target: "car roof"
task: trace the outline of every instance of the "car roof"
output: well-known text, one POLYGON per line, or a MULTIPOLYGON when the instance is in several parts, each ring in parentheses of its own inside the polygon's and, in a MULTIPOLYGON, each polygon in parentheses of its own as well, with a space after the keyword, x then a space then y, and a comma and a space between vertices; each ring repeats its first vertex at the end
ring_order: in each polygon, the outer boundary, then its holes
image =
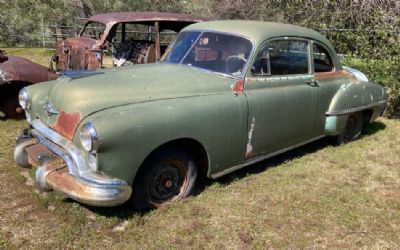
POLYGON ((110 13, 106 13, 94 15, 89 18, 87 22, 99 22, 105 24, 109 23, 132 22, 140 22, 161 21, 180 22, 193 23, 197 22, 206 21, 210 19, 202 17, 186 14, 175 13, 157 12, 112 12, 110 13))
POLYGON ((237 20, 223 20, 219 21, 213 21, 193 24, 183 29, 182 31, 197 30, 205 30, 212 31, 229 33, 244 36, 253 41, 257 47, 266 40, 275 37, 301 37, 313 39, 321 42, 327 46, 334 52, 333 46, 331 44, 324 36, 314 30, 294 25, 281 23, 257 21, 237 20))

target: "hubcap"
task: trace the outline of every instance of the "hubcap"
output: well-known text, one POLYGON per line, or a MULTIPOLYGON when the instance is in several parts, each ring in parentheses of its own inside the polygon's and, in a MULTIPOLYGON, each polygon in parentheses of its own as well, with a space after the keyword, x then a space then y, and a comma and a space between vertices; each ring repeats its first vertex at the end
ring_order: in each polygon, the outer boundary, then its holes
POLYGON ((187 186, 186 169, 182 162, 178 161, 170 161, 166 162, 163 162, 153 173, 150 185, 149 186, 150 195, 153 202, 161 204, 162 203, 169 202, 180 198, 183 194, 187 186))

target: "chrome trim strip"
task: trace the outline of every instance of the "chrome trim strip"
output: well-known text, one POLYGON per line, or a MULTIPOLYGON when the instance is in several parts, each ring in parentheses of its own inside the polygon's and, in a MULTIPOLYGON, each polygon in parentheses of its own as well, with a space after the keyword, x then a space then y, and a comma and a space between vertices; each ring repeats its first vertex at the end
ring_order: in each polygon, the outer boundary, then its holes
POLYGON ((38 138, 38 140, 51 150, 53 152, 58 155, 66 161, 70 174, 77 177, 88 170, 84 168, 85 162, 81 154, 78 149, 74 146, 72 142, 62 136, 50 128, 38 119, 36 119, 31 122, 31 124, 34 129, 31 131, 34 136, 38 138), (55 143, 58 147, 64 149, 61 151, 51 144, 55 143), (67 155, 70 160, 67 160, 67 155), (66 154, 62 151, 66 151, 66 154))
POLYGON ((113 178, 99 174, 93 171, 87 166, 83 156, 79 149, 70 141, 53 130, 51 129, 41 121, 38 119, 36 119, 31 122, 31 124, 34 129, 31 130, 32 135, 38 139, 40 143, 47 147, 51 151, 55 154, 61 157, 66 163, 70 174, 78 178, 82 181, 93 186, 104 188, 115 188, 115 186, 121 186, 128 185, 124 180, 113 178))
POLYGON ((355 108, 351 108, 343 110, 334 111, 330 111, 326 112, 326 115, 330 116, 339 115, 344 115, 360 111, 377 106, 384 105, 386 105, 387 101, 385 100, 384 100, 379 101, 379 102, 363 106, 355 108))
POLYGON ((67 153, 60 147, 51 142, 41 135, 36 129, 32 129, 31 132, 34 137, 39 141, 39 143, 43 145, 55 154, 61 157, 66 163, 70 174, 77 177, 79 176, 79 172, 77 170, 75 166, 76 166, 74 161, 71 156, 67 153))
POLYGON ((242 164, 224 170, 215 174, 211 175, 211 178, 215 179, 240 169, 247 166, 251 165, 264 160, 293 149, 304 145, 325 137, 325 135, 320 135, 322 136, 315 137, 313 138, 292 146, 285 148, 282 149, 266 155, 254 158, 255 159, 250 159, 242 164))

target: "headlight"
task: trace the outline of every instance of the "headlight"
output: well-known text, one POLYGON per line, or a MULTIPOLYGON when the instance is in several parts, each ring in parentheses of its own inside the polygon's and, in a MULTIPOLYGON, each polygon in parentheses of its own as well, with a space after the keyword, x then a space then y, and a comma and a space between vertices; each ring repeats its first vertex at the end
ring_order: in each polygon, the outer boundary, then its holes
POLYGON ((86 151, 91 152, 89 151, 94 151, 98 149, 99 143, 97 133, 92 123, 89 122, 84 124, 80 132, 80 141, 82 146, 86 151))
POLYGON ((30 106, 30 102, 28 93, 26 88, 22 88, 19 93, 18 97, 20 106, 26 111, 29 111, 30 106))

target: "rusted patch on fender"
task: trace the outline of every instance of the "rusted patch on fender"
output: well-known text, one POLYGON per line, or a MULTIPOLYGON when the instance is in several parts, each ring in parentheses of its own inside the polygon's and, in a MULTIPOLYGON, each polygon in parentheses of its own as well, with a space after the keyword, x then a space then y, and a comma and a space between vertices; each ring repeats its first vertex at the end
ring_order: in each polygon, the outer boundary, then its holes
POLYGON ((68 113, 64 111, 61 111, 58 116, 56 122, 51 127, 58 132, 70 140, 74 139, 73 138, 74 133, 81 119, 80 112, 68 113))
POLYGON ((244 80, 235 80, 235 81, 231 86, 232 92, 233 90, 234 95, 242 94, 244 90, 244 80))
POLYGON ((338 77, 352 77, 354 76, 350 73, 344 70, 340 70, 342 71, 325 72, 316 73, 314 74, 315 78, 321 79, 325 78, 338 77))

